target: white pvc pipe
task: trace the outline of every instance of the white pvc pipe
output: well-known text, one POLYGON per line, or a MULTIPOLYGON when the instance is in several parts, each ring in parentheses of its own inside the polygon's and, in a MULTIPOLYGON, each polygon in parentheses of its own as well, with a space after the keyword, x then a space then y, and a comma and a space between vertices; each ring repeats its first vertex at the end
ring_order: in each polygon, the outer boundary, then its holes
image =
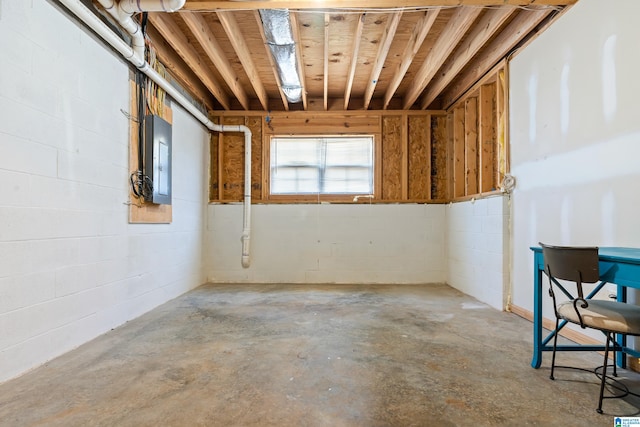
POLYGON ((133 12, 129 13, 125 11, 121 8, 121 4, 116 3, 115 0, 97 0, 103 7, 118 23, 132 38, 132 45, 133 47, 131 56, 124 56, 138 68, 144 65, 145 61, 145 45, 144 36, 140 27, 137 22, 133 20, 132 16, 133 12))
POLYGON ((186 2, 186 0, 120 0, 118 7, 127 13, 131 14, 139 12, 175 12, 182 8, 186 2))
MULTIPOLYGON (((241 238, 242 246, 242 266, 247 269, 250 265, 250 239, 251 177, 251 140, 252 134, 249 128, 243 125, 219 125, 213 122, 165 79, 156 72, 144 59, 144 48, 141 56, 118 36, 79 0, 58 0, 124 57, 163 89, 170 96, 193 116, 211 131, 220 132, 243 132, 245 139, 245 173, 244 194, 243 229, 241 238)), ((120 22, 115 12, 113 0, 99 0, 105 9, 120 22)), ((145 3, 176 3, 181 1, 184 5, 184 0, 139 0, 140 4, 145 3)), ((131 20, 138 27, 137 22, 131 20)), ((129 2, 137 0, 124 0, 129 2)))

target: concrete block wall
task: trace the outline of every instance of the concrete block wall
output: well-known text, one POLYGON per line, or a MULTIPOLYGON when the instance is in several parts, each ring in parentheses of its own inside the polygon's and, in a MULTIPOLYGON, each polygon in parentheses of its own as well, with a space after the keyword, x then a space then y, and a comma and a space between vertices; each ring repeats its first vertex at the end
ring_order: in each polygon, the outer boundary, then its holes
POLYGON ((328 283, 423 283, 444 282, 446 278, 445 239, 445 207, 441 205, 341 205, 316 204, 312 205, 253 205, 252 214, 251 267, 243 270, 240 261, 241 249, 242 205, 209 205, 207 221, 207 280, 214 282, 245 282, 328 283))
POLYGON ((77 26, 51 3, 44 1, 2 1, 0 7, 0 194, 0 381, 13 377, 87 341, 203 283, 202 252, 206 194, 208 135, 204 128, 178 107, 174 105, 173 222, 161 225, 132 225, 128 223, 128 119, 119 111, 129 109, 129 71, 125 63, 77 26))
POLYGON ((500 310, 505 309, 509 288, 509 219, 510 211, 508 196, 498 196, 478 200, 449 204, 446 209, 447 225, 447 252, 448 268, 447 283, 467 294, 500 310))

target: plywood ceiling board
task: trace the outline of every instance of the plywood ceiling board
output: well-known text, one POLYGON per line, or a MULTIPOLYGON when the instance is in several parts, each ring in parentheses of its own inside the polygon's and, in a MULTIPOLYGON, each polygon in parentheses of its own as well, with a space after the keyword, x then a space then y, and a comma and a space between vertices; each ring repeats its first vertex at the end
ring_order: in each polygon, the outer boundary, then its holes
POLYGON ((403 98, 414 77, 425 61, 432 50, 434 45, 450 20, 456 9, 450 8, 445 8, 440 11, 432 27, 419 50, 415 56, 405 76, 397 90, 396 96, 399 98, 403 98))
POLYGON ((383 36, 387 23, 390 18, 390 13, 367 13, 361 41, 356 75, 353 82, 353 96, 364 93, 368 83, 369 76, 370 76, 377 57, 380 45, 383 41, 383 36))
POLYGON ((309 97, 320 98, 323 96, 324 84, 323 86, 324 74, 323 60, 324 50, 324 15, 321 13, 311 12, 303 13, 298 13, 298 19, 302 58, 306 81, 306 89, 309 97))
MULTIPOLYGON (((239 83, 251 97, 255 98, 256 95, 249 80, 249 78, 228 36, 217 14, 213 13, 208 13, 206 19, 211 31, 215 37, 231 66, 239 83)), ((244 33, 240 33, 236 37, 244 37, 244 33)))
POLYGON ((215 80, 219 82, 227 94, 231 93, 229 88, 218 69, 211 62, 208 58, 206 53, 200 44, 195 38, 183 20, 177 15, 173 14, 162 14, 169 20, 171 20, 180 31, 181 37, 185 38, 189 46, 196 52, 201 63, 207 67, 207 69, 215 80))
POLYGON ((382 98, 387 91, 390 83, 395 76, 395 74, 402 60, 404 50, 412 36, 417 23, 422 17, 424 13, 404 13, 402 16, 396 32, 384 65, 379 77, 374 93, 373 98, 382 98))
POLYGON ((329 25, 329 74, 330 78, 329 91, 329 98, 338 98, 342 99, 347 81, 349 70, 352 47, 352 35, 356 30, 359 15, 351 13, 331 13, 329 25))
POLYGON ((276 103, 280 102, 279 100, 280 96, 277 85, 263 41, 253 12, 249 11, 234 11, 233 14, 247 46, 254 61, 256 69, 270 100, 276 103))

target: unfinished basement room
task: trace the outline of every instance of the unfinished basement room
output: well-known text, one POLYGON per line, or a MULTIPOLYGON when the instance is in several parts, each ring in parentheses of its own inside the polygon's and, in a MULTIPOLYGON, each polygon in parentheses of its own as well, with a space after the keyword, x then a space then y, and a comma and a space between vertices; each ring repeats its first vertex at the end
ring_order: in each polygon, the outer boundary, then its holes
POLYGON ((0 427, 47 426, 640 426, 640 250, 640 24, 639 0, 67 0, 0 0, 0 427))

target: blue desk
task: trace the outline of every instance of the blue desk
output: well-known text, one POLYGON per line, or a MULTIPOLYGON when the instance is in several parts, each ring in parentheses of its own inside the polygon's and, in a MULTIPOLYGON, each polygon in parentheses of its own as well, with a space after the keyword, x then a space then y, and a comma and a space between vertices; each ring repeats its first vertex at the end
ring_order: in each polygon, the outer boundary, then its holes
MULTIPOLYGON (((601 284, 612 283, 617 285, 617 301, 626 302, 627 292, 628 287, 640 289, 640 248, 608 247, 599 247, 599 265, 601 284)), ((549 283, 543 283, 544 261, 541 247, 530 247, 534 254, 534 348, 531 366, 536 369, 540 367, 543 351, 553 351, 553 346, 548 344, 554 336, 553 331, 543 339, 542 312, 542 303, 544 298, 549 299, 547 292, 543 292, 543 287, 549 283)), ((585 351, 604 350, 604 346, 584 345, 557 345, 557 351, 585 351)), ((626 338, 618 334, 617 341, 624 353, 630 354, 636 357, 640 357, 640 352, 626 346, 626 338)), ((619 366, 625 367, 625 358, 623 353, 618 353, 617 362, 619 366)), ((593 297, 593 293, 587 297, 593 297)))

